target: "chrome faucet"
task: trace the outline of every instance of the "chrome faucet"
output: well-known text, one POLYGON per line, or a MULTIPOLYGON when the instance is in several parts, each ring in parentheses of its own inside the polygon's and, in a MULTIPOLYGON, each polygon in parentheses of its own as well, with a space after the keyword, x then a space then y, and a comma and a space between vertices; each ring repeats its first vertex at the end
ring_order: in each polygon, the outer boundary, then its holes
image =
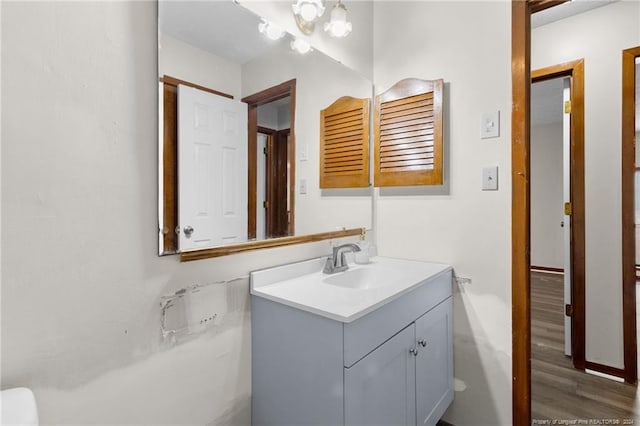
POLYGON ((339 272, 344 271, 348 269, 348 264, 345 258, 345 252, 349 251, 356 252, 362 251, 358 245, 352 243, 348 243, 333 248, 332 256, 328 257, 324 266, 323 273, 330 274, 339 272))

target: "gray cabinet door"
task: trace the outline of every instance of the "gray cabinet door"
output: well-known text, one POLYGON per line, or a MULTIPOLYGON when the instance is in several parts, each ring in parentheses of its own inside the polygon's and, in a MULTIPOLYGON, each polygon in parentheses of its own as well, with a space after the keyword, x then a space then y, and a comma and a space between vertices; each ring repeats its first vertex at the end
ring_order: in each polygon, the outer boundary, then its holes
POLYGON ((366 426, 383 425, 392 425, 396 426, 416 424, 415 398, 415 357, 409 350, 415 347, 415 325, 411 324, 386 342, 349 368, 345 368, 345 424, 349 426, 360 425, 366 426))
POLYGON ((417 417, 419 425, 435 425, 442 416, 453 399, 453 360, 452 327, 452 299, 448 298, 433 309, 425 314, 416 321, 416 346, 419 352, 416 357, 416 393, 417 417))

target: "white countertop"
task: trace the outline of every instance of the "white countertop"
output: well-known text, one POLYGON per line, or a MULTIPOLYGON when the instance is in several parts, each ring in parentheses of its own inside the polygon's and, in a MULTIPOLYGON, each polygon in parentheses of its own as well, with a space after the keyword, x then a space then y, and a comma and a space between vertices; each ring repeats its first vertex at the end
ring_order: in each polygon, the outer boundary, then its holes
POLYGON ((451 270, 451 266, 447 264, 381 257, 372 257, 368 265, 351 264, 348 271, 325 275, 322 271, 326 257, 251 272, 251 294, 260 297, 345 323, 353 321, 423 284, 429 279, 451 270), (346 282, 356 282, 363 285, 357 287, 352 287, 346 282))

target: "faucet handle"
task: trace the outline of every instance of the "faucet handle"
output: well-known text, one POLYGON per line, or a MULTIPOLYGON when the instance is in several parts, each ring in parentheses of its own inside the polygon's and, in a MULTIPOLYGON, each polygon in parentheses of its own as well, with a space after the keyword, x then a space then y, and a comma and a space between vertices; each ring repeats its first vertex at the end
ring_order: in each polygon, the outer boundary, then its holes
POLYGON ((323 269, 323 273, 328 274, 330 274, 334 272, 334 268, 332 255, 326 258, 325 264, 323 269))

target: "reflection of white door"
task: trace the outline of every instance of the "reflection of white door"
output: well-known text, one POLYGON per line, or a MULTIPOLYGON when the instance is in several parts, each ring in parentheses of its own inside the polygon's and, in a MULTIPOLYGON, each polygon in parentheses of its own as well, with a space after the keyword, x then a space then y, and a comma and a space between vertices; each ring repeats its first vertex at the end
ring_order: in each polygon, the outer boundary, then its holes
POLYGON ((178 191, 179 197, 178 220, 180 230, 179 247, 180 251, 238 242, 247 241, 247 105, 239 101, 226 98, 186 86, 178 85, 178 191))
MULTIPOLYGON (((565 215, 563 220, 564 226, 563 230, 564 274, 564 304, 569 306, 572 302, 571 284, 572 280, 571 259, 571 215, 565 215)), ((563 196, 564 202, 571 202, 571 183, 570 179, 571 173, 570 152, 571 132, 570 134, 571 117, 571 113, 563 113, 563 196)), ((571 339, 572 335, 572 324, 570 316, 564 315, 564 340, 565 354, 571 357, 572 353, 571 339)), ((563 91, 563 102, 570 101, 571 97, 570 90, 570 79, 566 77, 563 81, 564 86, 563 91)))
POLYGON ((257 174, 256 201, 257 201, 256 216, 256 239, 261 240, 266 238, 266 212, 264 206, 264 202, 267 199, 266 194, 267 181, 266 170, 266 152, 268 135, 262 133, 258 133, 257 138, 257 166, 256 164, 257 174))

